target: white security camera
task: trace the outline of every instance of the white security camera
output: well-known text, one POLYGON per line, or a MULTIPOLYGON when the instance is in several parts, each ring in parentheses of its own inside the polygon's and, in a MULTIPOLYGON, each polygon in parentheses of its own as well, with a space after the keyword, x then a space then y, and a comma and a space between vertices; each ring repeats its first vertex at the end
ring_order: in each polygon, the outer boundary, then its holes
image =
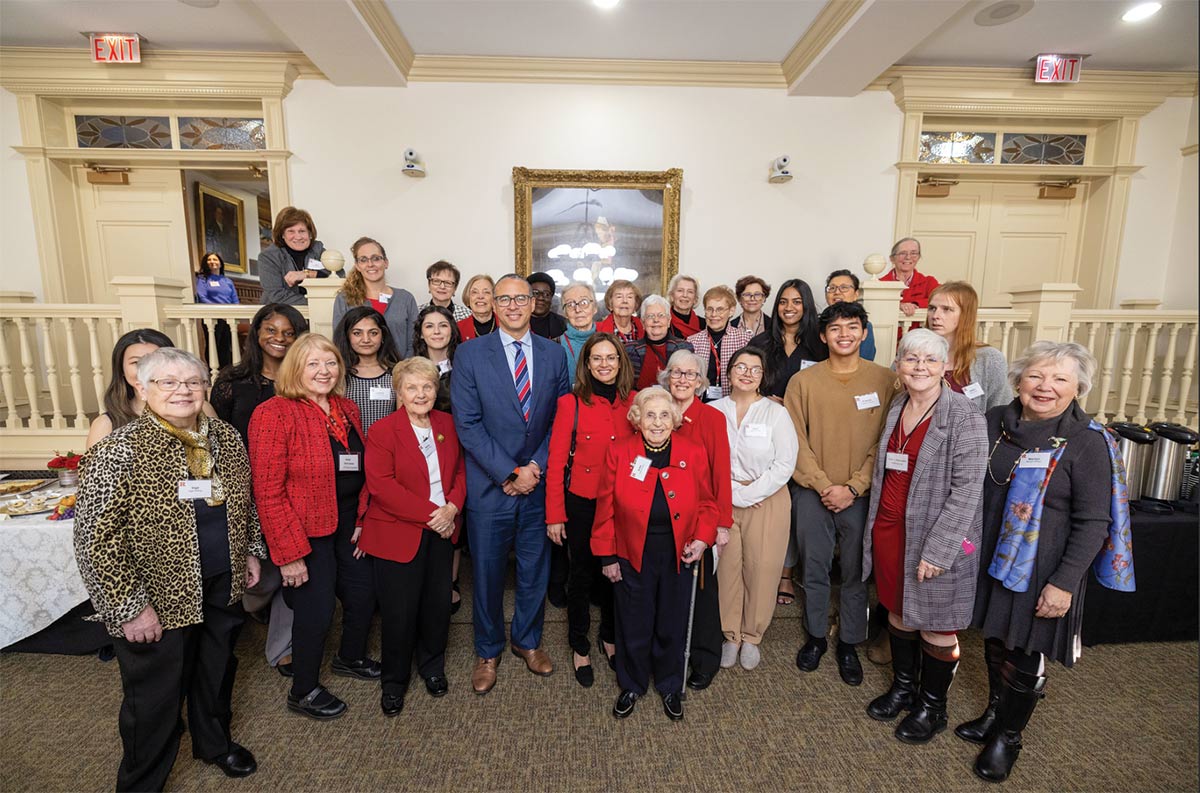
POLYGON ((418 152, 415 149, 409 148, 403 152, 405 163, 403 167, 403 171, 405 175, 412 177, 420 178, 426 175, 424 165, 418 152))
POLYGON ((788 167, 790 163, 790 159, 787 155, 783 155, 776 158, 772 163, 769 178, 769 183, 783 183, 792 180, 792 174, 788 167))

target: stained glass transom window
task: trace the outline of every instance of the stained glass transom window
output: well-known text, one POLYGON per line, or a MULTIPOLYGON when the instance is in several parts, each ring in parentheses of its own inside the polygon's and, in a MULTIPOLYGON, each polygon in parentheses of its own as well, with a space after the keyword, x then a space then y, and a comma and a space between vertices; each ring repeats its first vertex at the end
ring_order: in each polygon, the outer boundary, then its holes
POLYGON ((264 119, 191 117, 179 117, 179 136, 181 149, 226 150, 258 150, 266 148, 264 119))
POLYGON ((75 116, 77 144, 80 148, 119 148, 168 149, 172 146, 169 117, 139 117, 83 115, 75 116))
POLYGON ((1047 134, 1016 133, 1004 135, 1001 164, 1030 164, 1083 165, 1085 154, 1087 136, 1070 134, 1047 134))
POLYGON ((996 133, 956 132, 921 132, 919 161, 930 163, 982 164, 993 164, 995 155, 996 133))

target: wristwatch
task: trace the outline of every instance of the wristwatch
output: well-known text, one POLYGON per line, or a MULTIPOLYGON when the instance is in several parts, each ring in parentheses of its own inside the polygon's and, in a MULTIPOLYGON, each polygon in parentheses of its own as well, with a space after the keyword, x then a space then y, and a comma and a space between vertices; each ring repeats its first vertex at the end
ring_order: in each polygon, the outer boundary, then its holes
POLYGON ((855 498, 860 497, 860 493, 856 489, 856 488, 851 485, 847 484, 846 487, 852 494, 855 498))
POLYGON ((516 481, 517 477, 518 479, 519 468, 515 468, 511 474, 504 480, 504 484, 508 484, 516 481))

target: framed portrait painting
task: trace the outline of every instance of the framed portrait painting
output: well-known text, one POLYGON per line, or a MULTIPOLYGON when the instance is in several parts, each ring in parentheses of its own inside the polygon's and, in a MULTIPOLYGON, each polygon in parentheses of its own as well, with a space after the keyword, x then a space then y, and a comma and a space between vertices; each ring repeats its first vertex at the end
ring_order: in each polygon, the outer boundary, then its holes
POLYGON ((573 283, 590 283, 601 301, 609 285, 616 280, 633 281, 643 294, 664 294, 669 280, 678 271, 681 168, 655 172, 545 170, 513 168, 517 273, 527 276, 534 272, 545 272, 554 278, 558 293, 573 283))
POLYGON ((196 188, 199 247, 203 253, 214 252, 219 254, 225 262, 226 272, 247 273, 244 227, 244 208, 242 199, 198 182, 196 188))

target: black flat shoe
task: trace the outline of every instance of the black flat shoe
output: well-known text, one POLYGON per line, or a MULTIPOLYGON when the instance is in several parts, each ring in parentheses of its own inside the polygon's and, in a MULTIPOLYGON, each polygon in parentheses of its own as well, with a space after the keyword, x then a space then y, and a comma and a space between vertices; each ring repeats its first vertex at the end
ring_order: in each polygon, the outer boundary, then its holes
POLYGON ((381 667, 379 663, 367 657, 351 662, 346 661, 335 655, 331 663, 331 669, 334 674, 364 680, 378 680, 381 676, 381 667))
POLYGON ((796 665, 801 671, 808 672, 812 672, 817 670, 821 659, 827 650, 827 641, 820 641, 810 638, 802 647, 799 651, 796 658, 796 665))
POLYGON ((381 697, 381 710, 384 716, 389 717, 393 717, 401 713, 403 709, 405 693, 393 694, 384 693, 381 697))
POLYGON ((616 660, 615 643, 611 642, 606 642, 598 632, 597 639, 597 645, 605 656, 610 669, 614 671, 616 670, 616 660), (613 644, 614 648, 614 651, 612 655, 608 655, 605 648, 606 644, 613 644))
POLYGON ((623 690, 618 697, 613 707, 612 712, 615 718, 623 719, 629 716, 633 711, 638 699, 638 694, 630 690, 623 690))
POLYGON ((441 675, 435 675, 425 679, 425 686, 429 694, 436 698, 444 697, 448 692, 448 681, 446 677, 441 675))
POLYGON ((577 682, 584 688, 590 688, 594 683, 594 670, 591 664, 583 666, 574 669, 574 675, 577 682))
POLYGON ((257 770, 257 763, 251 752, 236 743, 231 742, 227 753, 212 759, 204 759, 205 763, 219 767, 226 776, 233 778, 239 778, 251 775, 257 770))
POLYGON ((863 670, 854 645, 839 641, 836 652, 836 658, 840 675, 844 683, 851 686, 859 686, 863 681, 863 670))
POLYGON ((671 721, 681 721, 683 718, 683 706, 680 694, 676 691, 662 696, 662 699, 664 712, 671 721))
POLYGON ((294 676, 293 665, 290 661, 289 663, 280 663, 275 666, 276 671, 282 676, 286 678, 290 678, 294 676))
POLYGON ((687 687, 697 691, 706 689, 711 683, 714 678, 714 674, 704 673, 697 671, 693 671, 689 676, 687 680, 687 687))
POLYGON ((459 583, 457 579, 452 581, 452 591, 460 596, 456 602, 452 597, 451 603, 450 614, 453 615, 459 611, 462 605, 461 591, 459 587, 459 583))
POLYGON ((347 709, 347 704, 332 694, 321 685, 300 700, 289 694, 287 700, 288 709, 317 720, 329 720, 337 718, 343 715, 347 709))

